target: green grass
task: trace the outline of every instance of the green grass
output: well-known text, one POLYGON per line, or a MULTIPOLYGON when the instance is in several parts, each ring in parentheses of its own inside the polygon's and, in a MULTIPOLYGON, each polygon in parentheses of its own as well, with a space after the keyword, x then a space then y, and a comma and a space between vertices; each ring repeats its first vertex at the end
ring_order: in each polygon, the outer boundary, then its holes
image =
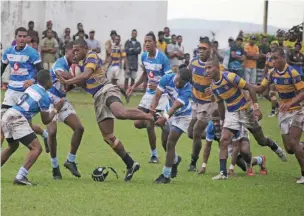
MULTIPOLYGON (((251 138, 253 155, 263 154, 267 156, 269 175, 248 177, 240 169, 236 168, 238 177, 224 181, 212 181, 211 178, 219 172, 218 154, 218 145, 214 143, 208 166, 207 174, 203 176, 187 172, 190 157, 192 142, 184 134, 177 146, 177 152, 184 158, 180 165, 178 177, 167 185, 156 185, 152 183, 161 172, 164 161, 165 154, 160 145, 160 130, 157 128, 158 138, 158 149, 162 164, 154 165, 148 163, 150 152, 145 130, 134 129, 132 121, 115 121, 115 135, 121 140, 132 157, 141 164, 141 169, 128 184, 123 181, 125 166, 119 157, 104 142, 96 124, 92 98, 88 95, 81 93, 71 93, 69 97, 86 129, 83 138, 77 157, 78 164, 82 177, 78 179, 73 177, 63 166, 65 160, 69 150, 69 143, 72 131, 63 124, 59 124, 58 135, 58 155, 63 177, 63 181, 54 181, 52 177, 50 159, 49 155, 43 153, 30 171, 28 178, 39 185, 35 187, 22 187, 13 185, 12 181, 23 162, 24 157, 28 150, 22 146, 2 168, 2 216, 45 216, 49 215, 62 216, 144 216, 152 215, 179 216, 203 215, 208 216, 231 216, 235 215, 258 216, 297 216, 304 215, 304 186, 295 184, 295 178, 300 174, 299 167, 294 156, 288 156, 288 163, 282 163, 277 156, 267 148, 262 148, 251 138), (119 173, 119 180, 111 172, 105 182, 94 182, 89 174, 98 166, 113 166, 119 173)), ((278 141, 282 147, 280 134, 276 119, 267 117, 269 105, 266 101, 261 101, 264 117, 262 123, 265 134, 278 141)), ((129 106, 134 107, 138 104, 140 96, 133 98, 129 106)), ((36 116, 34 122, 41 124, 40 117, 36 116)), ((8 145, 4 142, 3 149, 8 145)), ((198 163, 201 164, 201 157, 198 163)))

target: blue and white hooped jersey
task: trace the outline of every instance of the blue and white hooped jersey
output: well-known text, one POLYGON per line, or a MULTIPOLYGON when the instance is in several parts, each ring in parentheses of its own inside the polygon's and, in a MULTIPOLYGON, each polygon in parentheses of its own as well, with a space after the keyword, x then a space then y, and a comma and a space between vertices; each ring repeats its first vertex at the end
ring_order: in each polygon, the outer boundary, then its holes
POLYGON ((31 120, 33 116, 34 116, 41 111, 45 111, 46 112, 49 110, 52 103, 51 99, 46 91, 42 86, 38 84, 34 84, 26 89, 24 93, 19 99, 16 105, 15 105, 11 108, 18 110, 23 116, 29 120, 31 120))
MULTIPOLYGON (((149 58, 149 53, 145 51, 142 55, 141 60, 147 74, 148 78, 148 84, 151 83, 158 85, 160 80, 164 75, 172 72, 171 69, 169 61, 166 55, 162 52, 161 52, 157 49, 156 48, 156 53, 154 58, 149 58)), ((151 94, 155 94, 155 90, 149 89, 147 86, 146 92, 151 94)))
POLYGON ((35 81, 34 77, 36 72, 35 64, 36 64, 42 61, 37 51, 31 47, 27 45, 21 50, 16 50, 16 46, 12 46, 6 49, 2 56, 2 62, 6 64, 10 64, 10 76, 8 86, 8 88, 17 91, 21 91, 21 92, 25 91, 24 87, 24 82, 27 80, 31 80, 35 82, 35 81))
POLYGON ((56 76, 55 71, 60 71, 69 73, 69 65, 65 56, 56 60, 56 61, 50 70, 51 75, 52 79, 53 86, 48 90, 48 92, 57 97, 62 98, 66 97, 66 92, 63 85, 59 82, 56 76))
POLYGON ((187 116, 192 114, 192 107, 190 101, 191 96, 192 92, 192 87, 190 83, 188 82, 184 87, 180 89, 175 86, 174 80, 176 76, 175 72, 170 74, 167 74, 161 78, 160 83, 159 81, 158 89, 162 91, 163 92, 167 92, 168 94, 169 103, 166 108, 166 112, 167 111, 173 106, 174 102, 174 101, 178 100, 180 102, 185 106, 180 107, 174 114, 174 116, 187 116))

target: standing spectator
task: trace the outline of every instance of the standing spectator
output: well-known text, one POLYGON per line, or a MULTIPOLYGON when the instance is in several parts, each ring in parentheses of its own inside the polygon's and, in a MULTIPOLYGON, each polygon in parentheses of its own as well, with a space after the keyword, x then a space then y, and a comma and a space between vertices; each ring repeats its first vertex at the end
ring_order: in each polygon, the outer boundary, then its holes
POLYGON ((166 52, 167 43, 164 41, 164 33, 163 31, 159 31, 158 34, 157 48, 164 53, 166 52))
POLYGON ((259 58, 257 62, 257 83, 260 83, 262 80, 264 76, 264 70, 266 61, 266 57, 269 52, 270 52, 270 48, 268 43, 268 39, 267 36, 263 36, 262 38, 261 45, 259 47, 259 51, 260 53, 259 58))
MULTIPOLYGON (((125 44, 125 49, 127 56, 127 58, 129 69, 128 71, 125 70, 125 76, 124 89, 127 90, 128 88, 129 82, 130 77, 131 79, 131 85, 132 87, 135 83, 135 80, 137 76, 138 66, 138 56, 141 52, 141 45, 139 41, 137 41, 137 31, 138 30, 134 29, 131 34, 131 39, 127 40, 125 44)), ((124 67, 126 70, 126 65, 125 63, 124 67)))
POLYGON ((180 35, 178 36, 177 37, 177 42, 179 49, 180 53, 179 54, 179 62, 178 66, 182 64, 183 63, 184 55, 184 46, 182 44, 183 39, 181 35, 180 35))
POLYGON ((110 33, 110 39, 106 41, 105 45, 106 57, 105 63, 108 63, 110 60, 111 50, 113 45, 115 44, 114 41, 117 34, 118 33, 114 30, 113 29, 110 33))
POLYGON ((181 58, 185 55, 184 54, 180 52, 180 49, 177 43, 177 39, 176 35, 173 34, 171 37, 171 43, 167 45, 167 52, 170 64, 172 71, 176 72, 178 68, 179 64, 179 58, 181 58))
POLYGON ((71 40, 71 39, 70 35, 65 35, 65 37, 63 43, 61 43, 59 47, 60 51, 60 55, 61 57, 65 55, 65 50, 66 46, 71 40))
POLYGON ((300 51, 302 47, 301 43, 300 42, 296 42, 295 45, 294 49, 290 50, 288 58, 288 64, 290 64, 294 69, 298 71, 302 78, 303 80, 304 75, 302 70, 303 68, 304 60, 304 56, 300 51))
POLYGON ((256 38, 253 34, 250 38, 250 40, 249 44, 246 45, 244 51, 246 57, 244 63, 245 71, 244 75, 245 79, 248 83, 255 84, 256 84, 257 76, 257 61, 259 58, 259 50, 258 46, 255 45, 256 39, 256 38))
POLYGON ((230 51, 230 55, 228 67, 229 71, 233 72, 240 76, 241 77, 243 77, 243 70, 244 70, 243 66, 243 62, 245 57, 244 54, 244 50, 242 46, 243 39, 242 37, 238 37, 235 42, 235 44, 231 47, 230 51))
POLYGON ((85 33, 83 26, 83 24, 82 23, 78 23, 77 26, 77 28, 78 32, 74 35, 73 36, 73 40, 79 39, 79 34, 83 34, 83 38, 86 39, 88 39, 88 35, 86 34, 85 33))
POLYGON ((66 36, 69 36, 71 39, 71 34, 70 36, 71 31, 70 28, 66 27, 68 28, 65 28, 63 36, 60 38, 60 44, 63 44, 65 41, 66 36))
POLYGON ((102 52, 101 51, 100 43, 96 40, 94 39, 95 35, 95 30, 91 30, 89 33, 89 38, 85 40, 87 43, 88 48, 93 50, 94 52, 98 53, 102 52))
POLYGON ((34 30, 34 23, 33 21, 29 21, 28 26, 27 36, 29 36, 37 42, 38 45, 39 43, 39 37, 38 32, 34 30))
POLYGON ((170 31, 169 27, 165 27, 164 30, 164 36, 165 34, 164 41, 167 43, 165 44, 170 44, 171 43, 171 39, 172 39, 170 35, 170 31))
POLYGON ((47 37, 41 40, 41 52, 44 69, 50 69, 56 60, 56 53, 58 48, 58 44, 57 40, 53 37, 53 34, 52 29, 48 29, 46 35, 47 33, 47 37))
POLYGON ((229 66, 228 66, 229 64, 231 51, 231 47, 234 46, 234 40, 231 36, 228 40, 228 47, 225 49, 224 54, 223 62, 223 66, 225 70, 228 70, 229 66))
POLYGON ((212 46, 212 50, 213 56, 214 54, 221 63, 223 62, 223 57, 219 54, 219 50, 218 49, 219 45, 218 41, 213 41, 212 46))
POLYGON ((42 32, 42 39, 46 38, 47 36, 47 31, 50 30, 52 31, 53 37, 54 38, 56 39, 59 44, 59 39, 58 35, 56 31, 52 30, 52 21, 47 21, 46 25, 47 29, 46 30, 42 32))
POLYGON ((185 67, 188 67, 190 63, 190 54, 189 53, 185 53, 184 56, 183 65, 184 63, 185 67))

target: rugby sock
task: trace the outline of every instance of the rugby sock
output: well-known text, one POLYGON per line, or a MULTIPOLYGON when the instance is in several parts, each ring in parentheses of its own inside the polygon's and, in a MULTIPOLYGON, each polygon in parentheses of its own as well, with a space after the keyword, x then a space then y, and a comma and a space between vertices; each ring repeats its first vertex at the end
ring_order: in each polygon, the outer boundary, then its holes
POLYGON ((134 163, 134 160, 132 159, 128 153, 126 153, 126 154, 122 159, 126 165, 127 167, 127 169, 133 168, 132 167, 134 163))
POLYGON ((304 170, 302 170, 301 173, 304 178, 304 170))
POLYGON ((163 177, 170 178, 172 167, 168 167, 164 166, 163 169, 163 173, 161 173, 165 176, 163 177))
POLYGON ((174 163, 175 165, 178 161, 178 155, 179 154, 175 153, 174 163))
POLYGON ((44 130, 42 134, 43 139, 44 138, 48 138, 48 134, 47 130, 44 130))
POLYGON ((74 161, 75 163, 76 155, 74 155, 70 153, 69 152, 67 159, 68 161, 73 163, 74 161))
POLYGON ((257 157, 253 157, 257 160, 257 165, 261 165, 263 161, 262 157, 260 156, 255 156, 257 157))
POLYGON ((197 161, 199 157, 197 156, 195 156, 191 155, 191 165, 196 166, 197 161))
POLYGON ((220 172, 222 172, 226 177, 227 175, 227 171, 226 166, 227 160, 225 159, 220 159, 220 172))
POLYGON ((56 156, 55 158, 51 158, 51 163, 53 168, 57 168, 59 166, 58 159, 56 156))
POLYGON ((269 138, 267 138, 268 142, 268 146, 270 146, 270 147, 275 153, 277 151, 279 147, 278 146, 274 141, 269 138), (272 145, 269 145, 270 143, 272 145))
POLYGON ((155 149, 151 151, 151 156, 158 157, 157 149, 155 149))
POLYGON ((17 179, 19 180, 23 178, 24 175, 25 177, 28 173, 28 169, 27 171, 24 167, 21 167, 18 172, 16 178, 17 179))

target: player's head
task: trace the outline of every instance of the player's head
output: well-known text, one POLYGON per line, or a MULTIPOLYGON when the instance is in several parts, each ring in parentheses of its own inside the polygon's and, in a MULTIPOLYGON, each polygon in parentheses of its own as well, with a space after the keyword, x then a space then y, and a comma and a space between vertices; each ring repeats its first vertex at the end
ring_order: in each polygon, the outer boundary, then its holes
POLYGON ((49 38, 49 39, 53 37, 53 33, 52 29, 48 29, 47 32, 47 38, 49 38))
POLYGON ((283 49, 283 48, 278 47, 280 48, 275 49, 273 53, 272 54, 272 58, 274 63, 274 67, 279 70, 282 70, 285 66, 286 62, 285 57, 285 53, 283 49))
POLYGON ((205 68, 207 75, 210 79, 214 79, 215 77, 219 75, 220 69, 220 65, 219 60, 216 57, 208 59, 205 65, 205 68))
POLYGON ((151 51, 156 49, 156 38, 153 32, 148 32, 150 33, 146 34, 145 39, 145 47, 148 52, 152 52, 151 51))
POLYGON ((198 49, 200 61, 201 60, 205 62, 210 56, 211 50, 211 46, 210 42, 205 40, 205 42, 204 40, 201 44, 200 42, 198 49))
POLYGON ((16 29, 15 32, 15 36, 17 47, 21 48, 25 47, 26 43, 27 34, 27 30, 23 27, 20 27, 16 29))
POLYGON ((191 81, 192 77, 192 71, 185 67, 183 68, 181 68, 176 75, 175 79, 174 80, 175 86, 180 89, 181 88, 183 88, 187 83, 191 81))
POLYGON ((74 51, 73 49, 74 41, 69 41, 71 42, 68 42, 65 48, 65 55, 67 59, 67 60, 71 65, 73 62, 73 60, 74 56, 75 56, 73 51, 74 51))
POLYGON ((211 119, 214 125, 217 126, 215 125, 220 125, 220 117, 219 112, 217 109, 213 111, 211 119))
POLYGON ((76 58, 78 62, 84 59, 88 51, 88 47, 86 41, 83 39, 78 39, 74 41, 73 47, 73 51, 76 58))
POLYGON ((116 35, 114 39, 114 41, 115 45, 120 45, 121 39, 120 35, 116 35))
POLYGON ((44 69, 42 70, 40 70, 37 75, 37 83, 45 88, 46 90, 51 88, 52 86, 52 79, 49 71, 44 69))

